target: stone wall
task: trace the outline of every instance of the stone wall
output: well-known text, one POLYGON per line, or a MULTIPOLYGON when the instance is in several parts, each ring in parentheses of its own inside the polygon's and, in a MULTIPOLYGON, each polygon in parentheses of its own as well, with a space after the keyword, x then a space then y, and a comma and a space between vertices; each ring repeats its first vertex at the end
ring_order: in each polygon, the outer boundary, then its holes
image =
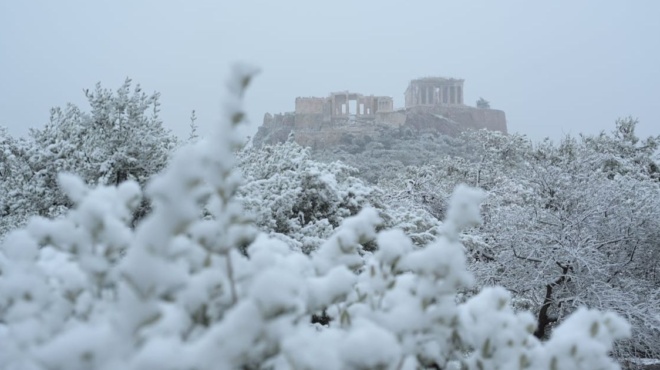
POLYGON ((456 123, 467 129, 485 129, 507 133, 507 129, 505 113, 501 110, 477 108, 468 106, 418 106, 407 110, 411 112, 423 113, 440 115, 448 120, 456 123))
POLYGON ((329 115, 319 114, 295 114, 295 122, 294 126, 296 130, 307 129, 318 130, 322 128, 323 126, 331 123, 331 118, 329 115))
POLYGON ((375 119, 375 124, 380 125, 386 126, 392 128, 398 128, 403 126, 406 122, 407 114, 405 110, 399 110, 397 111, 377 113, 375 119))
POLYGON ((306 114, 313 113, 320 114, 324 113, 325 106, 328 102, 328 98, 306 97, 298 97, 295 101, 295 110, 296 114, 306 114))
POLYGON ((505 113, 503 111, 462 106, 420 106, 408 109, 389 112, 378 113, 371 117, 364 116, 340 117, 331 118, 323 114, 300 114, 290 113, 271 116, 268 122, 264 121, 253 141, 256 146, 284 142, 293 131, 295 140, 301 145, 319 149, 339 145, 348 137, 358 141, 365 138, 376 139, 385 131, 406 129, 417 135, 424 133, 437 133, 454 136, 467 129, 487 129, 507 133, 505 113))

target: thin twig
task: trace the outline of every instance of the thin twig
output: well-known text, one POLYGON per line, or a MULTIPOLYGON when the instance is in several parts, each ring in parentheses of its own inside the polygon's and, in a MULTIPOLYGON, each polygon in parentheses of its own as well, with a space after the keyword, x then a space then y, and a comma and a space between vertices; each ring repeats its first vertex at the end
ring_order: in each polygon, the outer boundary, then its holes
POLYGON ((232 304, 236 304, 238 299, 233 275, 233 267, 231 261, 230 252, 227 252, 226 255, 227 272, 230 285, 230 291, 232 300, 232 304))
POLYGON ((514 257, 525 260, 538 263, 542 263, 544 261, 534 258, 530 257, 526 257, 518 255, 513 246, 511 246, 512 252, 513 250, 514 257))

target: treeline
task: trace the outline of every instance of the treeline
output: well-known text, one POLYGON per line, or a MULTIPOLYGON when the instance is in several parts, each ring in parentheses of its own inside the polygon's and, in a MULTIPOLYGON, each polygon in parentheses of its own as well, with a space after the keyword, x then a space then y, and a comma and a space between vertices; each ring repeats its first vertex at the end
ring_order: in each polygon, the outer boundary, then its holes
MULTIPOLYGON (((235 136, 225 134, 242 121, 241 107, 235 104, 228 112, 222 134, 192 143, 179 142, 158 119, 158 94, 147 95, 128 80, 116 93, 100 87, 86 92, 91 108, 88 113, 72 105, 52 111, 50 123, 21 140, 0 131, 0 233, 4 236, 0 252, 0 342, 9 343, 0 353, 0 366, 99 368, 323 368, 313 354, 328 351, 327 368, 443 368, 453 361, 470 368, 614 368, 607 358, 610 351, 618 358, 660 357, 659 313, 660 177, 657 153, 660 137, 638 139, 633 118, 618 120, 613 133, 537 143, 520 136, 481 131, 463 133, 462 137, 399 135, 390 139, 318 153, 289 142, 259 149, 242 146, 235 136), (611 343, 627 334, 621 316, 633 325, 632 338, 611 343), (615 312, 618 316, 579 309, 583 307, 615 312), (100 337, 102 345, 88 344, 90 336, 100 337)), ((237 102, 250 76, 239 73, 230 85, 237 102)))

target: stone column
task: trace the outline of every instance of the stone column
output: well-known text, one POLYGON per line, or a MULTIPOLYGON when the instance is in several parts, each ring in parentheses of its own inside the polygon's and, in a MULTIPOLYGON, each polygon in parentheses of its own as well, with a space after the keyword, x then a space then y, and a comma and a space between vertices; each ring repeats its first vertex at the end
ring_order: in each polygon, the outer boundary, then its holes
POLYGON ((336 112, 337 107, 336 106, 336 101, 335 96, 336 95, 332 94, 331 105, 331 116, 336 116, 337 110, 336 112))

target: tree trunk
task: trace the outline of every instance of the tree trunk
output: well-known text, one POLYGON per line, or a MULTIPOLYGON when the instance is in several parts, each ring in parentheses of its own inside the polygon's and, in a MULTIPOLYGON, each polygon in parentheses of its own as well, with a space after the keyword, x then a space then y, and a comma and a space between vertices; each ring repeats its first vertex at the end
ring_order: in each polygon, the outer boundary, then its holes
POLYGON ((567 274, 570 268, 569 265, 564 266, 557 262, 557 264, 562 270, 562 274, 556 281, 546 285, 546 294, 542 305, 538 315, 537 324, 537 328, 533 335, 542 340, 546 335, 547 330, 549 325, 557 321, 557 318, 549 317, 548 312, 551 305, 554 301, 552 296, 554 287, 564 283, 567 279, 567 274))

